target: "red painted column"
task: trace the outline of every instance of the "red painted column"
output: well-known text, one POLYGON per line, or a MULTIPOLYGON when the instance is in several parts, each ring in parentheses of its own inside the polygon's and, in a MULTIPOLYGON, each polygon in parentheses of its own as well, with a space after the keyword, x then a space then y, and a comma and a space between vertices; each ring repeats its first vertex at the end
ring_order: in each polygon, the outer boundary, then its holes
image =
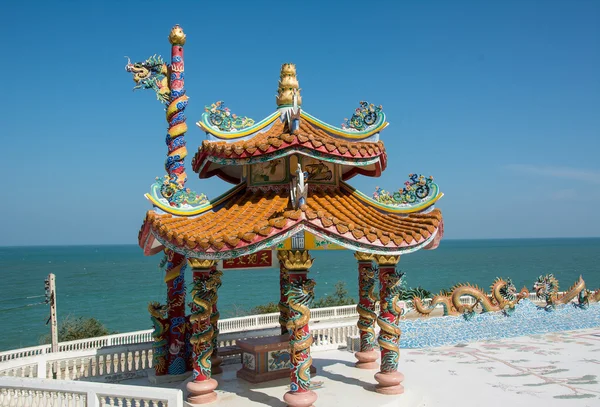
POLYGON ((184 273, 187 266, 187 261, 184 255, 175 252, 169 249, 165 249, 166 260, 165 271, 165 281, 167 285, 167 318, 169 325, 167 337, 168 344, 167 371, 168 375, 176 375, 186 373, 185 336, 186 323, 185 308, 185 296, 186 298, 184 273))
POLYGON ((310 317, 310 307, 314 298, 314 291, 315 281, 307 278, 307 273, 313 262, 307 250, 280 251, 278 255, 289 275, 289 283, 286 291, 289 310, 287 326, 290 334, 290 357, 292 365, 290 375, 291 382, 290 389, 284 396, 284 401, 291 407, 311 407, 317 398, 316 393, 310 389, 310 381, 311 377, 310 368, 312 364, 312 359, 310 353, 310 347, 312 340, 308 324, 310 317))
POLYGON ((212 366, 211 361, 214 330, 211 322, 211 318, 217 286, 220 285, 220 272, 216 272, 214 260, 188 259, 193 269, 193 281, 191 311, 190 321, 193 325, 193 333, 190 339, 193 351, 193 379, 186 386, 189 393, 187 401, 192 404, 204 404, 216 401, 217 395, 214 391, 218 385, 217 381, 212 378, 212 366))
POLYGON ((397 304, 399 297, 402 274, 396 270, 396 265, 401 256, 375 255, 375 259, 379 266, 380 296, 380 312, 377 321, 380 328, 380 333, 378 339, 381 352, 381 367, 379 372, 374 376, 377 382, 376 391, 382 394, 401 394, 405 391, 401 383, 404 379, 404 375, 398 371, 400 334, 399 319, 401 311, 397 304))
POLYGON ((376 369, 380 366, 377 362, 379 354, 376 349, 376 342, 375 323, 377 316, 375 309, 377 298, 374 293, 376 280, 376 275, 375 270, 372 264, 374 255, 360 252, 355 252, 355 257, 358 263, 359 302, 357 305, 357 311, 359 315, 359 319, 357 325, 360 331, 360 350, 354 354, 358 361, 354 366, 364 369, 376 369))

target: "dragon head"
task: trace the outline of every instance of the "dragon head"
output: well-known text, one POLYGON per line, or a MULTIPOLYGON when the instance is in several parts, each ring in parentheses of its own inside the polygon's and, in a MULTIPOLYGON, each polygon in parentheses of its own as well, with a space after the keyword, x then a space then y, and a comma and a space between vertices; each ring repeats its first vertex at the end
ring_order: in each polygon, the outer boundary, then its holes
POLYGON ((310 306, 310 305, 314 299, 314 289, 316 285, 316 281, 309 279, 302 281, 299 280, 291 282, 287 285, 286 294, 288 298, 301 305, 310 306))
POLYGON ((399 270, 395 270, 394 272, 386 274, 383 279, 387 288, 390 293, 394 295, 399 294, 402 289, 402 279, 405 273, 399 270))
POLYGON ((517 297, 517 290, 514 284, 510 278, 508 278, 503 286, 501 286, 499 292, 503 299, 507 301, 514 301, 517 297))
POLYGON ((167 77, 168 73, 168 68, 161 56, 154 55, 142 62, 132 63, 129 57, 125 70, 133 74, 133 79, 136 84, 133 89, 153 89, 157 95, 157 99, 163 103, 168 102, 170 94, 167 77))
POLYGON ((551 274, 546 275, 540 275, 536 281, 533 286, 533 291, 535 291, 537 296, 542 299, 550 297, 552 295, 557 293, 559 288, 558 280, 551 274))
POLYGON ((216 269, 212 271, 211 270, 210 276, 207 282, 207 287, 209 290, 213 290, 215 291, 222 285, 221 278, 223 274, 224 273, 220 270, 216 269))
POLYGON ((154 301, 148 304, 148 310, 152 317, 154 317, 158 319, 165 319, 167 316, 167 312, 168 308, 167 305, 162 305, 158 302, 154 301))

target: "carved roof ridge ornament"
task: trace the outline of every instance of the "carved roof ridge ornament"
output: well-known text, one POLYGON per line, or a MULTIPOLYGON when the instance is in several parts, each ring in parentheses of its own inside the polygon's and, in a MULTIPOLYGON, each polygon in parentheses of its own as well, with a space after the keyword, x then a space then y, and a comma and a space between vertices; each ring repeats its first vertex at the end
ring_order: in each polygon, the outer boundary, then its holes
POLYGON ((254 126, 255 122, 252 118, 239 116, 231 112, 229 108, 225 106, 225 102, 221 100, 214 103, 209 106, 207 105, 204 110, 208 117, 209 123, 217 129, 224 132, 233 132, 242 130, 254 126))
POLYGON ((341 129, 348 131, 364 131, 377 124, 383 114, 382 109, 383 109, 382 105, 376 106, 372 103, 364 101, 360 101, 359 106, 354 112, 350 119, 344 118, 345 122, 341 124, 341 129))
POLYGON ((409 180, 405 182, 403 187, 396 192, 391 193, 377 186, 373 195, 373 200, 391 206, 409 206, 419 204, 433 199, 437 196, 439 188, 433 181, 433 176, 426 177, 420 174, 412 173, 409 176, 409 180))
POLYGON ((290 182, 290 195, 293 207, 297 209, 306 203, 307 194, 308 190, 308 179, 307 181, 308 174, 302 170, 300 163, 298 163, 296 171, 296 176, 290 182))

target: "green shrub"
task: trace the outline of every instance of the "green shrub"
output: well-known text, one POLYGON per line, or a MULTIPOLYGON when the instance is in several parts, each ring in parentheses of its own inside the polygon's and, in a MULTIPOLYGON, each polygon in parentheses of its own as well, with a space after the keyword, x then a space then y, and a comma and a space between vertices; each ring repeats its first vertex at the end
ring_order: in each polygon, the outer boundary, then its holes
POLYGON ((264 314, 279 312, 278 303, 274 302, 270 302, 268 303, 263 305, 259 305, 252 308, 249 315, 264 314))
MULTIPOLYGON (((76 317, 67 317, 59 321, 58 332, 58 341, 62 342, 90 338, 108 335, 116 332, 111 332, 98 320, 94 318, 76 317)), ((46 344, 51 343, 51 337, 49 333, 42 338, 42 343, 46 344)))
POLYGON ((335 290, 334 294, 330 296, 328 295, 315 301, 313 304, 313 308, 320 308, 338 306, 348 305, 355 304, 354 298, 348 297, 348 291, 347 291, 345 282, 340 281, 335 284, 335 290))

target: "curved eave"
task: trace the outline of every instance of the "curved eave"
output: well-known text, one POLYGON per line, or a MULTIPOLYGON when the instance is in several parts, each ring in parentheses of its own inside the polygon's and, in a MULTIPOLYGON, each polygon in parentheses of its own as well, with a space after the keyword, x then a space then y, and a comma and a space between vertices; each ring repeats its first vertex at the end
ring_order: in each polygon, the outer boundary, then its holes
POLYGON ((252 156, 248 155, 244 155, 240 157, 232 158, 225 157, 221 155, 215 155, 200 151, 197 153, 192 162, 192 167, 195 172, 201 171, 206 166, 207 162, 212 162, 224 165, 233 165, 238 166, 252 164, 269 161, 292 155, 296 153, 317 159, 337 164, 364 167, 379 162, 383 162, 383 169, 385 169, 386 160, 384 152, 368 157, 349 157, 342 155, 333 154, 317 149, 312 149, 299 145, 291 145, 284 148, 271 148, 266 152, 252 156))
POLYGON ((241 184, 228 191, 206 204, 192 209, 181 209, 167 205, 148 193, 144 195, 154 206, 167 213, 179 216, 193 216, 198 215, 213 209, 232 197, 245 187, 245 184, 241 184))
POLYGON ((272 248, 276 246, 297 233, 305 230, 314 235, 343 247, 349 250, 375 254, 396 255, 405 255, 422 249, 428 250, 437 248, 441 237, 438 230, 434 231, 427 239, 423 239, 415 244, 402 247, 388 247, 366 244, 335 234, 314 226, 306 221, 294 222, 286 229, 269 237, 263 238, 244 246, 220 251, 213 250, 203 251, 197 251, 188 249, 160 236, 152 231, 148 233, 144 241, 140 241, 140 245, 144 250, 144 255, 153 255, 161 252, 165 247, 189 257, 220 260, 234 258, 255 253, 262 250, 272 248))
POLYGON ((381 113, 380 117, 376 123, 369 128, 363 131, 350 131, 328 124, 305 112, 306 111, 301 111, 301 117, 317 127, 331 134, 345 138, 355 140, 362 140, 370 137, 386 128, 389 124, 385 118, 385 114, 381 113))
POLYGON ((297 210, 289 209, 289 194, 288 190, 274 191, 265 191, 253 189, 237 189, 235 194, 228 194, 219 207, 195 217, 180 217, 149 210, 139 235, 139 243, 146 255, 156 253, 164 246, 191 257, 219 259, 237 257, 271 247, 300 231, 304 230, 349 249, 377 254, 405 254, 421 249, 431 249, 436 247, 443 232, 443 218, 439 209, 415 214, 385 214, 359 200, 353 193, 340 189, 327 191, 319 190, 309 192, 306 205, 297 210), (253 216, 249 217, 248 212, 252 207, 253 216))
POLYGON ((430 199, 428 199, 423 202, 417 204, 404 207, 398 207, 396 206, 383 204, 372 199, 348 184, 344 182, 340 182, 340 187, 346 190, 358 199, 373 207, 385 212, 399 214, 406 214, 424 211, 432 206, 445 195, 438 191, 436 185, 436 190, 430 199))
POLYGON ((245 129, 237 131, 225 132, 215 128, 210 124, 207 113, 205 111, 202 115, 201 120, 196 123, 202 130, 218 139, 225 140, 233 140, 249 136, 267 127, 280 117, 281 112, 277 111, 267 117, 254 125, 245 129))

